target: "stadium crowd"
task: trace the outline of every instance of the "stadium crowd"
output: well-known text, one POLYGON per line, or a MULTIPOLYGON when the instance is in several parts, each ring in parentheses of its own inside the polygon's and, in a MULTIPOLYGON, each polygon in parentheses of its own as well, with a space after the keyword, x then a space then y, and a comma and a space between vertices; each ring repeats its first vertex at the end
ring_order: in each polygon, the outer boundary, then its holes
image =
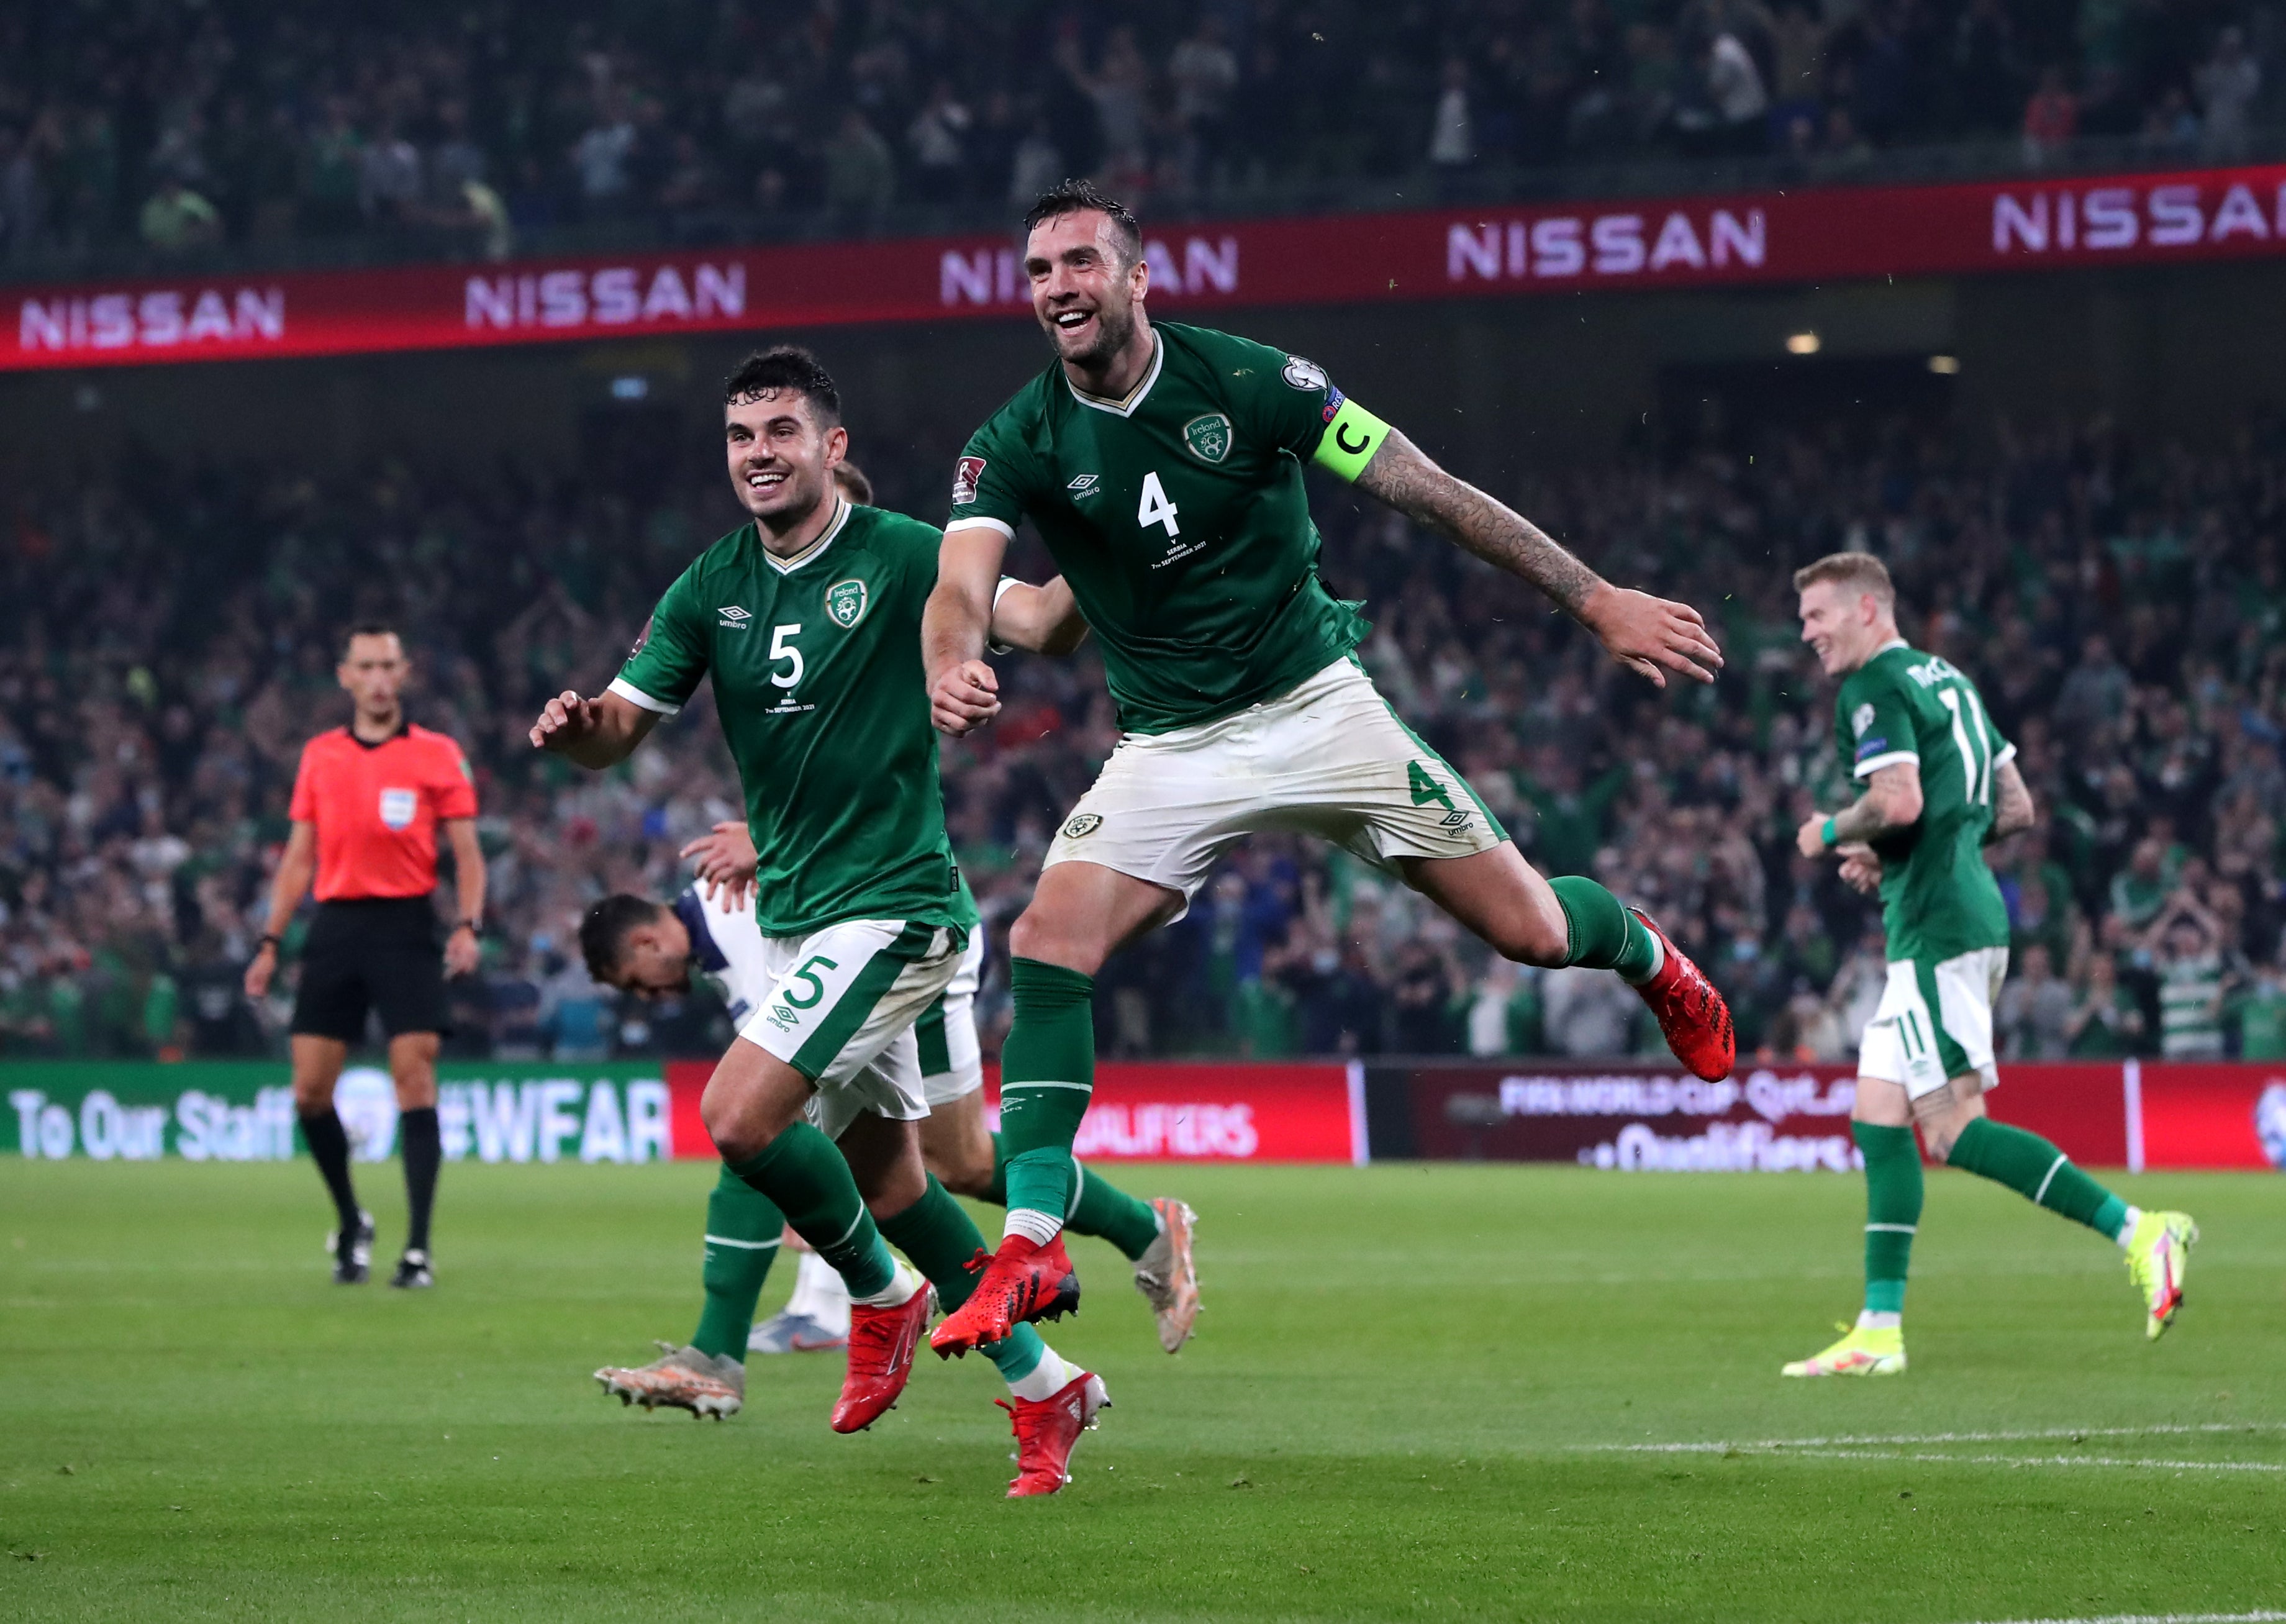
MULTIPOLYGON (((1789 566, 1846 544, 1882 553, 1900 577, 1909 635, 1975 676, 2042 808, 2040 828, 1993 851, 2015 928, 2015 966, 1999 1015, 2013 1055, 2286 1054, 2281 808, 2286 807, 2286 427, 2274 423, 2228 447, 2132 446, 2102 426, 2008 432, 1975 453, 1896 430, 1872 449, 1800 436, 1766 439, 1752 461, 1722 450, 1573 470, 1502 492, 1607 570, 1705 607, 1730 657, 1718 686, 1661 694, 1614 667, 1526 589, 1335 487, 1320 493, 1328 583, 1368 603, 1368 664, 1401 711, 1470 778, 1543 871, 1588 871, 1656 911, 1733 999, 1744 1050, 1801 1058, 1845 1055, 1880 989, 1880 940, 1873 908, 1791 849, 1801 817, 1848 799, 1832 741, 1831 696, 1794 638, 1789 566)), ((530 751, 523 731, 547 694, 607 681, 660 588, 733 514, 529 470, 453 479, 386 464, 349 481, 281 470, 64 481, 20 492, 0 566, 0 1054, 255 1053, 281 1047, 289 977, 259 1006, 240 992, 301 742, 348 714, 332 673, 341 627, 367 615, 401 625, 416 658, 414 717, 462 741, 477 769, 494 919, 480 976, 454 983, 455 1051, 501 1057, 713 1051, 728 1029, 706 1000, 627 1007, 588 981, 572 942, 580 910, 606 888, 675 889, 677 846, 739 805, 704 698, 616 773, 592 777, 530 751)), ((1113 961, 1099 994, 1103 1048, 1110 1053, 1658 1052, 1638 1003, 1608 974, 1525 972, 1487 957, 1400 887, 1317 846, 1262 839, 1230 859, 1183 922, 1113 961)), ((944 752, 952 836, 996 938, 1028 895, 1049 833, 1115 738, 1100 668, 1086 650, 1074 661, 1007 661, 1007 709, 995 727, 944 752)), ((884 505, 936 512, 939 469, 878 465, 884 505)), ((981 1000, 990 1045, 1005 1016, 1004 955, 981 1000)))
POLYGON ((1057 177, 1093 173, 1159 211, 1327 201, 1373 185, 1461 198, 1546 188, 1597 162, 1777 156, 1796 177, 1847 177, 1880 150, 1973 144, 2038 167, 2096 143, 2107 162, 2241 158, 2273 126, 2286 83, 2286 9, 2268 0, 1214 0, 1184 7, 1039 0, 810 0, 663 8, 587 0, 540 9, 501 0, 398 4, 372 14, 296 3, 18 6, 0 14, 0 272, 232 251, 272 260, 384 255, 491 255, 647 235, 696 241, 994 223, 1057 177))

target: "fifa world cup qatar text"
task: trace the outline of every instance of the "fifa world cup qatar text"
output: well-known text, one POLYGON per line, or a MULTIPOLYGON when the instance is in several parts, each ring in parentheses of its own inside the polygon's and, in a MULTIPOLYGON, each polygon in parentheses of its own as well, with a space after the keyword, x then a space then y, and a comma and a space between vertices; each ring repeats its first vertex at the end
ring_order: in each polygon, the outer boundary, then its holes
POLYGON ((931 1337, 942 1354, 989 1342, 1055 1304, 1071 1271, 1059 1237, 1074 1177, 1071 1147, 1092 1086, 1092 978, 1113 950, 1183 914, 1217 858, 1251 832, 1310 832, 1402 879, 1513 961, 1612 968, 1642 993, 1678 1057, 1705 1078, 1728 1075, 1736 1050, 1728 1008, 1712 984, 1647 917, 1586 877, 1541 878, 1467 783, 1383 701, 1353 655, 1367 622, 1320 580, 1302 469, 1313 462, 1493 564, 1539 586, 1628 668, 1663 686, 1671 673, 1712 682, 1722 659, 1697 611, 1611 584, 1523 517, 1442 469, 1306 359, 1235 335, 1149 319, 1150 270, 1133 215, 1084 182, 1045 193, 1027 217, 1026 276, 1054 359, 974 433, 956 466, 941 576, 925 625, 935 723, 956 736, 989 721, 999 706, 987 650, 1000 560, 1019 524, 1029 519, 1045 540, 1102 655, 1123 737, 1050 847, 1037 893, 1010 934, 1015 1018, 1003 1053, 1003 1125, 1011 1154, 1006 1231, 981 1286, 931 1337))

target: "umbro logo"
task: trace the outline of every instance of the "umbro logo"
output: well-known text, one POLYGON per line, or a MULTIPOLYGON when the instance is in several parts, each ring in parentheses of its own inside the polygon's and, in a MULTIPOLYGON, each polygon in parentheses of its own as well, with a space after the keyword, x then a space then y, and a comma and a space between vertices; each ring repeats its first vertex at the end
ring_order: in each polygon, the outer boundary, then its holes
POLYGON ((744 629, 753 618, 750 612, 739 606, 730 605, 719 608, 720 625, 736 629, 744 629))
POLYGON ((1100 486, 1099 475, 1090 473, 1078 475, 1069 482, 1068 487, 1076 499, 1099 493, 1100 486))

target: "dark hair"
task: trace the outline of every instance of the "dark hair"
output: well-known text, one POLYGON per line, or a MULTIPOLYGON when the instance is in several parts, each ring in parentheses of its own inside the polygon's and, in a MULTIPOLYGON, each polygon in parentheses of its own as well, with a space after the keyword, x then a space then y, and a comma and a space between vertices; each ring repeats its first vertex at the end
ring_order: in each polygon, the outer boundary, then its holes
POLYGON ((780 345, 750 354, 725 381, 724 404, 739 404, 762 394, 781 391, 795 392, 809 402, 823 427, 838 426, 841 421, 841 402, 834 380, 811 351, 799 346, 780 345))
POLYGON ((662 911, 661 905, 647 898, 622 893, 607 895, 591 906, 581 919, 578 939, 591 978, 608 984, 617 969, 628 935, 635 930, 655 920, 662 911))
POLYGON ((1143 247, 1139 224, 1131 211, 1123 203, 1102 193, 1087 179, 1067 179, 1040 194, 1022 221, 1027 233, 1044 222, 1073 213, 1089 210, 1101 211, 1114 224, 1114 237, 1118 245, 1123 265, 1131 265, 1141 256, 1143 247))
POLYGON ((343 636, 341 645, 341 659, 347 660, 353 640, 361 636, 388 636, 398 638, 401 645, 402 638, 395 626, 384 620, 372 619, 359 619, 349 627, 343 636))
POLYGON ((873 506, 874 488, 870 479, 856 464, 846 460, 835 467, 834 477, 847 500, 856 506, 873 506))

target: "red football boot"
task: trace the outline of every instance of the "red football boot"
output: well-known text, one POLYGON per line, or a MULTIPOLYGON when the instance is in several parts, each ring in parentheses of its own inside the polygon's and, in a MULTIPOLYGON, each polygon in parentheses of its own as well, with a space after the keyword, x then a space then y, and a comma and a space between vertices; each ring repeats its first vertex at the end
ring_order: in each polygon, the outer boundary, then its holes
POLYGON ((1079 1306, 1080 1286, 1059 1234, 1042 1247, 1020 1235, 1008 1235, 984 1267, 982 1276, 968 1300, 945 1319, 930 1336, 931 1346, 942 1357, 963 1355, 972 1348, 1005 1339, 1016 1324, 1040 1319, 1058 1319, 1079 1306))
POLYGON ((895 1403, 908 1382, 919 1342, 934 1305, 934 1289, 924 1281, 903 1304, 887 1307, 852 1304, 846 1377, 830 1421, 837 1433, 851 1433, 868 1427, 895 1403))
POLYGON ((1677 1059, 1703 1081, 1717 1081, 1730 1076, 1736 1059, 1736 1039, 1730 1013, 1721 992, 1642 909, 1630 907, 1628 911, 1661 942, 1665 957, 1661 968, 1651 981, 1636 989, 1655 1016, 1667 1045, 1677 1059))
POLYGON ((1046 1400, 995 1400, 1011 1414, 1018 1447, 1019 1473, 1006 1493, 1012 1498, 1054 1494, 1072 1480, 1067 1465, 1081 1433, 1096 1427, 1098 1412, 1110 1404, 1103 1382, 1094 1374, 1083 1372, 1046 1400))

